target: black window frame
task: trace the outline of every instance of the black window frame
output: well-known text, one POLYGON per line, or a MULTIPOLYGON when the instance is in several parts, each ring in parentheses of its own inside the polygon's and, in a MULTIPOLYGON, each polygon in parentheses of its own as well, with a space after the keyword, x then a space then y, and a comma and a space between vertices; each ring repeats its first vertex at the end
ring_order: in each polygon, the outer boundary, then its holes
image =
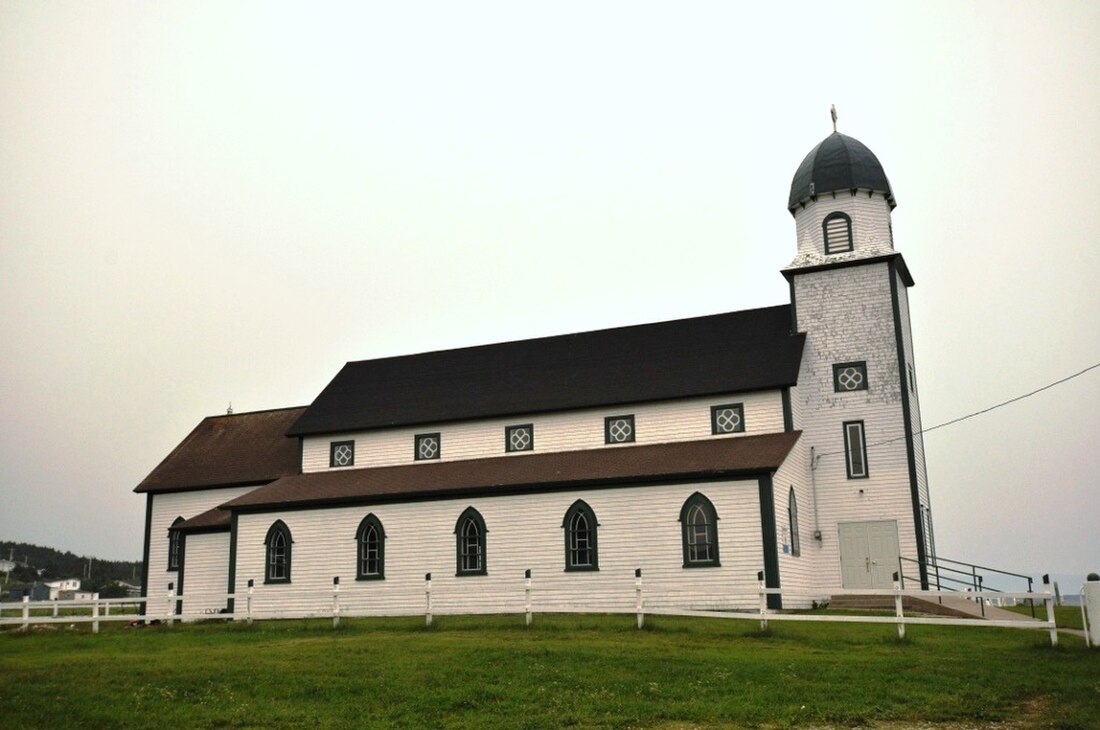
POLYGON ((534 450, 534 430, 532 423, 518 424, 505 427, 505 449, 506 453, 516 453, 534 450), (515 448, 512 443, 512 437, 513 433, 522 430, 527 430, 529 438, 529 443, 526 447, 520 448, 515 448))
POLYGON ((624 415, 609 416, 605 417, 605 424, 604 431, 606 445, 614 445, 632 443, 636 442, 636 423, 634 414, 622 414, 624 415), (628 421, 630 426, 629 438, 622 440, 613 440, 611 434, 611 429, 612 423, 618 421, 628 421))
POLYGON ((345 468, 355 466, 355 440, 346 440, 344 441, 336 441, 330 442, 330 459, 329 468, 345 468), (350 451, 351 455, 349 463, 345 464, 336 464, 336 451, 342 447, 347 447, 350 451))
POLYGON ((275 521, 269 528, 264 540, 265 550, 265 580, 265 584, 289 584, 291 580, 292 550, 293 540, 288 526, 280 519, 275 521), (284 576, 277 576, 273 574, 273 566, 277 564, 273 558, 274 540, 277 536, 283 539, 285 546, 285 553, 283 557, 284 576))
POLYGON ((826 255, 850 252, 854 250, 854 240, 852 222, 851 217, 845 213, 839 211, 835 211, 830 213, 823 219, 822 224, 824 243, 824 251, 826 255), (846 223, 846 230, 847 234, 846 241, 838 247, 832 246, 829 235, 829 222, 838 219, 843 219, 846 223))
POLYGON ((562 527, 564 532, 565 572, 599 571, 598 546, 598 521, 593 510, 584 500, 578 499, 567 510, 563 519, 562 527), (574 522, 577 517, 583 518, 588 526, 587 533, 584 537, 587 541, 587 547, 574 546, 575 541, 579 536, 575 530, 574 522), (586 563, 581 563, 576 560, 576 553, 583 551, 590 552, 590 561, 586 563))
POLYGON ((479 511, 470 506, 463 511, 456 522, 454 533, 456 538, 456 577, 487 575, 487 530, 485 522, 479 511), (468 555, 463 551, 464 545, 465 529, 468 522, 473 524, 478 534, 478 544, 479 566, 475 568, 464 567, 464 559, 468 555))
POLYGON ((372 512, 363 518, 356 531, 356 581, 385 580, 385 542, 386 538, 382 522, 372 512), (372 573, 365 569, 371 559, 364 554, 369 548, 367 540, 371 530, 375 531, 377 542, 377 572, 372 573))
POLYGON ((867 444, 865 423, 862 419, 853 421, 844 421, 843 426, 846 471, 848 479, 864 479, 869 478, 869 467, 867 457, 867 444), (850 427, 858 426, 860 445, 859 451, 862 461, 863 473, 854 473, 852 459, 852 445, 850 441, 850 427))
POLYGON ((167 571, 172 572, 178 571, 180 567, 180 542, 181 534, 177 526, 185 521, 182 516, 177 516, 171 525, 168 531, 168 544, 167 571))
POLYGON ((414 438, 414 461, 425 461, 438 460, 441 458, 442 446, 441 432, 431 432, 427 433, 416 434, 414 438), (434 439, 436 446, 435 454, 431 456, 422 456, 421 451, 421 443, 428 439, 434 439))
POLYGON ((841 393, 856 392, 869 390, 869 379, 867 365, 866 361, 851 361, 849 362, 837 363, 833 364, 833 376, 834 392, 841 393), (843 387, 840 382, 840 376, 843 371, 849 368, 855 368, 860 369, 863 381, 860 387, 850 389, 843 387))
POLYGON ((744 406, 742 402, 714 405, 710 407, 712 435, 724 435, 734 433, 744 433, 746 429, 745 425, 744 406), (723 430, 719 429, 718 418, 719 411, 730 409, 737 411, 739 419, 738 425, 732 431, 723 430))
POLYGON ((718 522, 719 518, 712 502, 706 496, 699 492, 694 492, 684 503, 680 512, 680 516, 683 558, 683 568, 694 568, 721 567, 720 559, 718 528, 718 522), (713 531, 713 536, 709 539, 712 555, 704 559, 692 559, 692 547, 697 544, 691 540, 693 535, 697 535, 692 528, 696 525, 690 521, 700 511, 706 520, 705 524, 713 531))
POLYGON ((788 504, 788 519, 790 534, 790 554, 795 557, 800 557, 800 543, 798 513, 797 498, 792 484, 789 491, 788 504))

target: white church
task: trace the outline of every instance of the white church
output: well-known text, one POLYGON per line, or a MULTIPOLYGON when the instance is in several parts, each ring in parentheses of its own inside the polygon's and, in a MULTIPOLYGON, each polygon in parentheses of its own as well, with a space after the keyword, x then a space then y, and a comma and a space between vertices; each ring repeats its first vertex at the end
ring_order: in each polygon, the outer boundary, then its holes
POLYGON ((896 570, 925 587, 934 549, 908 299, 913 280, 891 237, 892 187, 875 155, 859 141, 835 131, 810 151, 794 174, 787 206, 795 221, 796 251, 782 274, 789 282, 790 302, 772 307, 603 330, 347 363, 309 406, 207 417, 134 489, 146 497, 143 593, 162 596, 170 584, 182 596, 185 616, 234 609, 226 594, 252 592, 255 611, 305 613, 330 608, 335 577, 347 613, 398 614, 423 611, 428 573, 438 611, 480 613, 522 611, 525 572, 530 570, 541 610, 614 610, 633 606, 635 571, 643 571, 648 605, 725 610, 755 606, 759 578, 785 594, 768 597, 772 608, 801 607, 839 588, 889 588, 896 570))

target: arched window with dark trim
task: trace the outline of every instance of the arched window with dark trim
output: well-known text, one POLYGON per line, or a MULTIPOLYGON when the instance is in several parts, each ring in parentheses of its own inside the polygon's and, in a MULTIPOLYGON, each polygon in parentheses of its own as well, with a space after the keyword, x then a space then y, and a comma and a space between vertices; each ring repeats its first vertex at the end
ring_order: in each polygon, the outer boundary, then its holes
POLYGON ((792 556, 800 556, 800 543, 798 517, 798 510, 795 492, 792 485, 789 492, 788 508, 788 512, 790 536, 790 548, 792 556))
POLYGON ((848 252, 853 251, 852 220, 847 214, 838 211, 829 214, 823 219, 824 249, 826 254, 848 252))
POLYGON ((577 500, 567 511, 562 525, 565 532, 565 571, 591 571, 598 570, 597 528, 598 523, 594 513, 590 506, 582 500, 577 500))
POLYGON ((283 521, 277 520, 268 530, 265 540, 266 551, 265 572, 265 583, 289 583, 291 579, 291 556, 293 543, 289 529, 283 521))
POLYGON ((179 569, 180 559, 180 534, 178 527, 184 520, 183 516, 178 516, 173 522, 168 532, 168 553, 167 570, 171 571, 175 571, 179 569))
POLYGON ((681 510, 680 518, 682 533, 684 568, 720 566, 719 559, 717 525, 718 517, 713 504, 701 493, 697 492, 686 500, 681 510))
POLYGON ((384 548, 385 534, 381 523, 373 513, 367 515, 361 522, 356 533, 357 555, 357 580, 377 580, 384 579, 384 548))
POLYGON ((455 526, 456 544, 456 575, 460 576, 469 575, 487 575, 486 552, 486 528, 484 520, 478 511, 472 507, 468 507, 460 516, 455 526))

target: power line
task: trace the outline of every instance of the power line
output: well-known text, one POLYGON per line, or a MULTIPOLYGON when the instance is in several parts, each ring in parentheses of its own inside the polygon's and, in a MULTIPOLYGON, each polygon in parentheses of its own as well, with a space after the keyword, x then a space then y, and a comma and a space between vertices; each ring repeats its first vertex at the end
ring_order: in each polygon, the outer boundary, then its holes
MULTIPOLYGON (((1076 378, 1090 371, 1100 367, 1100 363, 1096 363, 1075 373, 1050 383, 1030 392, 1014 397, 986 408, 921 430, 914 435, 920 435, 979 416, 1005 406, 1027 398, 1076 378)), ((907 437, 903 436, 893 438, 866 445, 868 449, 902 440, 907 437)), ((844 452, 837 451, 818 454, 816 460, 828 455, 840 454, 844 452)))

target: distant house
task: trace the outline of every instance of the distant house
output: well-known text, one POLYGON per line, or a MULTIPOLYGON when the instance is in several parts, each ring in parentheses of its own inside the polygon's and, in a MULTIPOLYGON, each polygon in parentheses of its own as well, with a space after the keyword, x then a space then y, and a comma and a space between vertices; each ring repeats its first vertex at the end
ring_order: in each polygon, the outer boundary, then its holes
POLYGON ((10 591, 10 599, 16 601, 21 601, 26 596, 32 601, 41 601, 50 600, 51 596, 51 590, 49 586, 41 583, 36 583, 32 585, 26 584, 12 587, 10 591))
POLYGON ((61 594, 65 592, 71 593, 80 589, 81 583, 80 579, 71 578, 53 581, 47 581, 44 585, 48 586, 50 592, 48 600, 65 600, 61 594))
POLYGON ((6 559, 0 559, 0 572, 6 573, 10 573, 17 565, 14 561, 6 559))

